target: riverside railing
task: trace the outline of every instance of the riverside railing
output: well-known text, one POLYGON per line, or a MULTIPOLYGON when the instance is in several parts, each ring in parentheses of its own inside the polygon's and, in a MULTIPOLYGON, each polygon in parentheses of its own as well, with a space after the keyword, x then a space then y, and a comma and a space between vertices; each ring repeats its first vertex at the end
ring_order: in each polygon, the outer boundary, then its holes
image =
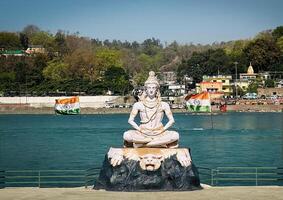
MULTIPOLYGON (((100 168, 92 168, 85 170, 6 170, 8 171, 0 170, 0 188, 11 187, 40 187, 38 188, 47 187, 79 187, 83 186, 86 188, 93 185, 99 174, 100 168)), ((283 185, 283 167, 218 167, 214 169, 203 167, 198 167, 201 183, 207 184, 213 186, 249 185, 283 185)))
POLYGON ((249 185, 256 185, 254 186, 263 185, 283 185, 283 167, 218 167, 214 169, 204 168, 199 168, 201 182, 214 186, 249 185))
POLYGON ((1 171, 0 174, 0 187, 1 189, 1 181, 2 183, 2 188, 7 187, 40 187, 38 188, 45 187, 76 187, 83 186, 87 187, 94 184, 95 180, 99 173, 99 168, 93 168, 86 170, 13 170, 1 171))
POLYGON ((0 189, 5 187, 5 171, 4 170, 0 170, 0 189))

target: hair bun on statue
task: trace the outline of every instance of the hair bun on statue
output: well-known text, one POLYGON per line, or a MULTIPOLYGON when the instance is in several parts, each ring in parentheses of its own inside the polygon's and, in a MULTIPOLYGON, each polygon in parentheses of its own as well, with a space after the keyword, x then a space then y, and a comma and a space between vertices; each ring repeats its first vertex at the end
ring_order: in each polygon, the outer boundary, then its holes
POLYGON ((145 85, 150 84, 155 84, 159 87, 160 86, 157 78, 155 75, 155 72, 154 71, 150 71, 149 73, 149 77, 148 78, 145 82, 145 85))

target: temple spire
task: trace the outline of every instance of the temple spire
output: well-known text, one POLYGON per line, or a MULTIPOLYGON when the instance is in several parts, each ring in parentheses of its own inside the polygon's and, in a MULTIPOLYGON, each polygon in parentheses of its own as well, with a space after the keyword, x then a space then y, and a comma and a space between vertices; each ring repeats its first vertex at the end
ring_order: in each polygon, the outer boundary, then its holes
POLYGON ((254 74, 254 71, 250 61, 250 64, 247 71, 247 74, 254 74))

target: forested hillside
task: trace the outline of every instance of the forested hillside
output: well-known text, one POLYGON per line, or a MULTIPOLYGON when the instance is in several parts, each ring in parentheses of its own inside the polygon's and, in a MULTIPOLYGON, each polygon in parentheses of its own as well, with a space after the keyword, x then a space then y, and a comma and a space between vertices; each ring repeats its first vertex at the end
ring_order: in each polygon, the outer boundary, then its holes
POLYGON ((263 71, 283 71, 283 26, 257 34, 254 38, 233 41, 213 43, 205 45, 201 44, 180 44, 176 42, 162 44, 158 38, 150 38, 140 42, 134 41, 106 40, 102 41, 96 38, 83 37, 78 33, 70 33, 60 30, 55 34, 45 31, 34 25, 28 25, 20 32, 0 32, 0 90, 3 94, 8 91, 23 91, 39 95, 43 95, 52 92, 64 91, 71 92, 83 92, 90 95, 97 95, 104 94, 109 90, 122 95, 129 93, 133 88, 142 84, 150 70, 156 71, 159 75, 164 71, 176 71, 180 82, 184 74, 193 77, 196 82, 201 81, 202 75, 225 74, 235 74, 234 62, 238 62, 238 73, 245 72, 250 62, 251 62, 256 72, 263 71), (45 48, 45 53, 26 53, 22 56, 4 55, 13 50, 23 50, 36 45, 45 48))

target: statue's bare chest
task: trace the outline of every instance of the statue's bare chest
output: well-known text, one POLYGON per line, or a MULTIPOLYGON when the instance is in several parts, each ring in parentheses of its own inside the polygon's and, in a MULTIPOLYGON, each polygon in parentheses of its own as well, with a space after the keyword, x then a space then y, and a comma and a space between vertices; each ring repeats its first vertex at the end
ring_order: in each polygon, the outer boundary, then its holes
POLYGON ((164 112, 161 106, 156 107, 152 108, 148 108, 143 105, 143 107, 142 105, 139 111, 140 111, 140 116, 142 120, 146 120, 155 121, 155 120, 160 121, 160 118, 161 120, 164 114, 164 112))

